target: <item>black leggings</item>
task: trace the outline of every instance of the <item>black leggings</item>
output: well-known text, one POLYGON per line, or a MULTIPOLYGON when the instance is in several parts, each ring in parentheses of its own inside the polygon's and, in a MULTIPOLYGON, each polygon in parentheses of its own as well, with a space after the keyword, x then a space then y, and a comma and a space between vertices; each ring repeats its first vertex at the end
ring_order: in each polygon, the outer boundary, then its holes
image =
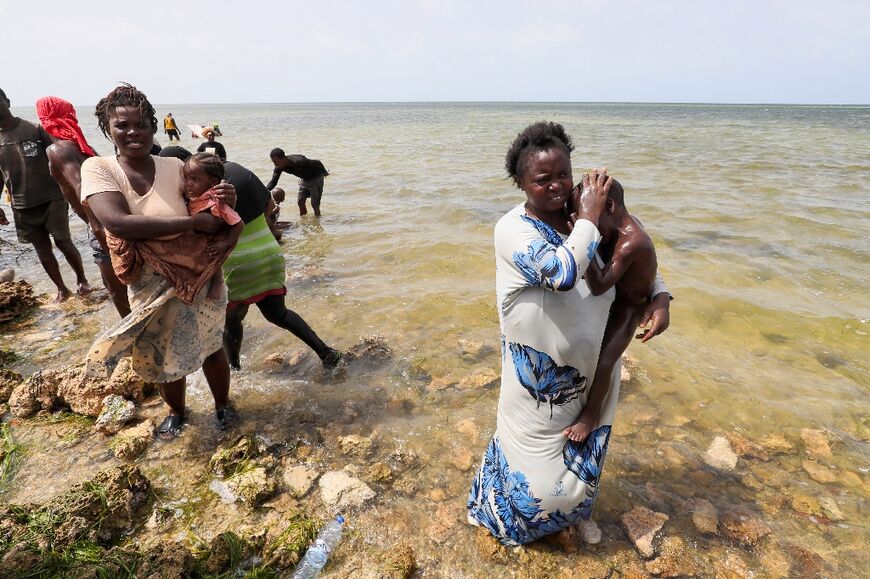
MULTIPOLYGON (((330 349, 298 314, 286 308, 283 295, 271 295, 255 303, 267 321, 292 333, 310 347, 322 360, 329 353, 330 349)), ((223 338, 230 365, 235 368, 240 368, 240 353, 243 336, 243 321, 249 309, 249 304, 240 304, 234 308, 227 311, 223 338)))

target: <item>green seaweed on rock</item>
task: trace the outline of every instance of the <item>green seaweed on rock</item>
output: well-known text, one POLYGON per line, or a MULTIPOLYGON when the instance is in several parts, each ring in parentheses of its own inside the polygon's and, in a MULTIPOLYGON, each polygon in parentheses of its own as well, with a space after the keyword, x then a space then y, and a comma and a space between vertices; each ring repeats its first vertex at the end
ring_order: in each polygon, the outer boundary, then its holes
POLYGON ((23 451, 24 447, 14 441, 8 424, 3 423, 0 427, 0 493, 4 492, 15 475, 20 464, 23 458, 23 451))

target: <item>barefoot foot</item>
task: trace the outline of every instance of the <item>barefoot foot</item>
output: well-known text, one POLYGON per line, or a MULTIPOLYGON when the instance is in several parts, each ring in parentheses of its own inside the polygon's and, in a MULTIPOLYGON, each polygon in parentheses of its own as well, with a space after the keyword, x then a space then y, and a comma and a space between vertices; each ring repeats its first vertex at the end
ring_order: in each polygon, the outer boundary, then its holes
POLYGON ((61 303, 67 300, 71 296, 71 292, 68 288, 64 287, 65 288, 59 288, 55 298, 55 303, 61 303))
POLYGON ((94 291, 87 281, 78 282, 77 293, 80 297, 88 294, 94 291))

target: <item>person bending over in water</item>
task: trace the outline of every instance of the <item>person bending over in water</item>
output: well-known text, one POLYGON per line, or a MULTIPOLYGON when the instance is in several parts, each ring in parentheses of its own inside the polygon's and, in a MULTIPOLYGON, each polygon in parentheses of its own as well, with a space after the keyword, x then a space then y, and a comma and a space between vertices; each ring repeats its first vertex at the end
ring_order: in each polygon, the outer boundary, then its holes
MULTIPOLYGON (((629 214, 624 203, 624 189, 618 181, 613 179, 605 208, 599 219, 598 228, 612 255, 610 261, 602 268, 595 259, 591 260, 584 275, 592 295, 598 296, 615 286, 615 298, 610 310, 595 373, 588 400, 576 422, 564 430, 565 436, 576 442, 582 441, 598 426, 602 403, 607 392, 614 367, 629 344, 650 302, 650 296, 656 276, 657 262, 654 245, 638 220, 629 214)), ((648 332, 639 336, 644 342, 652 337, 648 332)))
POLYGON ((270 158, 274 166, 273 175, 266 188, 272 191, 277 185, 282 173, 289 173, 299 178, 299 186, 297 198, 297 203, 301 217, 307 214, 306 199, 310 198, 313 211, 316 216, 321 216, 320 207, 324 184, 324 177, 330 175, 320 160, 309 159, 303 155, 295 154, 287 156, 281 148, 274 148, 270 153, 270 158))

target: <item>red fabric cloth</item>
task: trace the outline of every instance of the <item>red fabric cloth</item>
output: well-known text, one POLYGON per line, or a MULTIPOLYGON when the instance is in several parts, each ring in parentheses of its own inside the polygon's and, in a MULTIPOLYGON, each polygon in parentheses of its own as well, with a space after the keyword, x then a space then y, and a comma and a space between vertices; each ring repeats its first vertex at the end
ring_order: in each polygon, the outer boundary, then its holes
POLYGON ((241 218, 237 212, 225 203, 216 198, 212 188, 200 196, 189 201, 188 208, 191 215, 197 214, 206 210, 209 210, 211 214, 223 220, 230 225, 234 225, 240 222, 241 218))
POLYGON ((72 104, 65 100, 58 97, 49 96, 39 99, 36 104, 36 112, 44 129, 53 137, 76 142, 81 152, 88 156, 97 156, 96 152, 87 142, 78 123, 76 113, 72 104))

